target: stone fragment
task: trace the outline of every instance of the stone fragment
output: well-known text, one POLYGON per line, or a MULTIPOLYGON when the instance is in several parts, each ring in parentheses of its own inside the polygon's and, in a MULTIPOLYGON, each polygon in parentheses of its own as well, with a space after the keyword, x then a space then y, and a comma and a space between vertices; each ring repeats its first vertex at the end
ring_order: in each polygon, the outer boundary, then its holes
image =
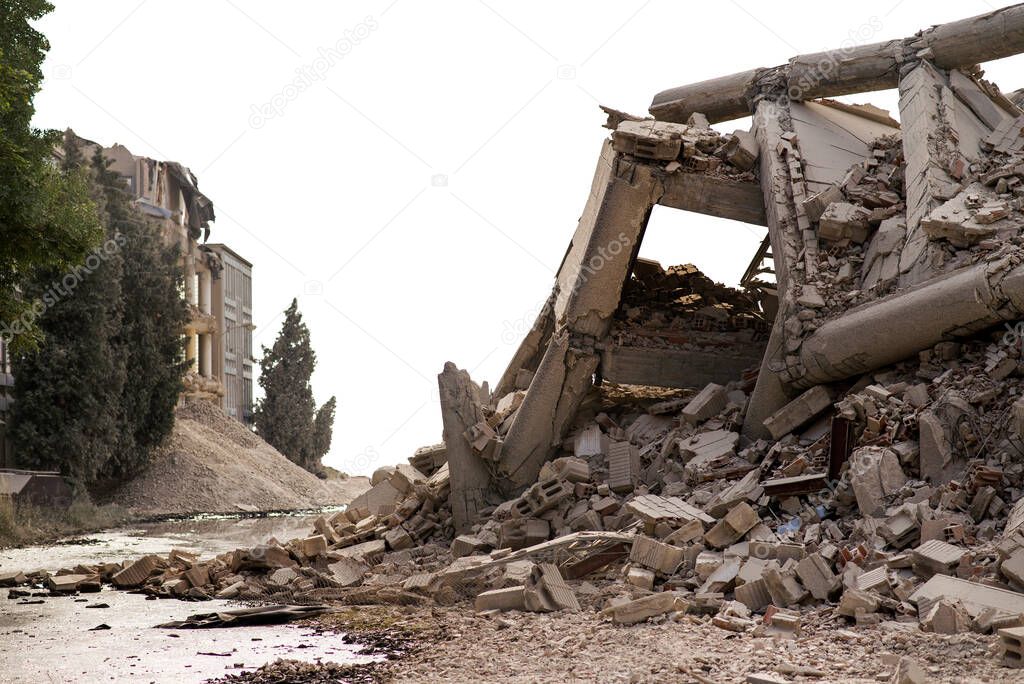
POLYGON ((505 611, 510 610, 525 610, 525 586, 520 585, 486 591, 478 595, 474 602, 474 609, 478 612, 493 610, 505 611))
POLYGON ((938 634, 956 634, 969 631, 970 627, 970 618, 966 610, 960 602, 943 599, 934 603, 926 613, 920 616, 921 629, 926 632, 932 632, 938 634))
POLYGON ((328 543, 325 535, 317 535, 300 540, 299 547, 303 555, 308 558, 312 558, 327 552, 328 548, 328 543))
POLYGON ((832 241, 847 240, 859 244, 866 240, 870 231, 870 226, 868 222, 870 211, 862 207, 845 202, 834 202, 829 204, 819 218, 818 237, 832 241))
POLYGON ((675 611, 684 612, 688 609, 689 604, 683 596, 671 591, 665 591, 651 594, 629 602, 610 606, 602 610, 602 614, 611 618, 615 624, 629 625, 639 623, 653 617, 675 611))
POLYGON ((764 426, 771 434, 774 439, 778 440, 809 421, 829 407, 832 403, 832 395, 824 385, 818 385, 807 390, 795 399, 764 420, 764 426))
POLYGON ((796 569, 797 576, 813 597, 819 600, 829 600, 841 587, 841 578, 833 573, 831 567, 819 553, 814 553, 807 556, 798 563, 796 569))
POLYGON ((144 583, 158 566, 159 558, 154 555, 148 555, 139 559, 121 571, 113 575, 111 580, 114 585, 120 588, 131 588, 140 586, 144 583))
POLYGON ((653 590, 655 579, 655 575, 653 571, 640 567, 634 566, 629 568, 626 578, 627 583, 642 589, 649 590, 653 590))
POLYGON ((712 417, 724 410, 728 401, 726 389, 722 386, 711 382, 701 390, 682 410, 682 416, 690 425, 695 425, 712 417))
POLYGON ((745 502, 741 502, 731 509, 722 520, 721 520, 704 535, 705 542, 714 548, 724 548, 737 541, 752 528, 760 522, 760 518, 750 505, 745 502))

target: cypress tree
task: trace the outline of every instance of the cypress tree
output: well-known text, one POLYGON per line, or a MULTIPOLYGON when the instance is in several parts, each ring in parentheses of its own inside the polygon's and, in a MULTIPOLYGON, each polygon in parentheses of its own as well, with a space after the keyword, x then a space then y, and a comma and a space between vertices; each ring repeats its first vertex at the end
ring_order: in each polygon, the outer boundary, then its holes
POLYGON ((313 439, 313 451, 314 463, 319 463, 329 451, 331 446, 336 407, 336 397, 332 396, 327 402, 318 409, 314 420, 313 439))
POLYGON ((135 474, 148 463, 153 450, 170 434, 174 423, 174 412, 181 390, 181 377, 185 370, 183 328, 188 314, 181 292, 184 276, 177 244, 167 244, 162 235, 162 226, 138 212, 132 205, 124 184, 98 150, 92 161, 96 181, 105 198, 108 231, 123 243, 122 297, 123 313, 120 327, 111 343, 124 360, 127 381, 118 402, 117 413, 121 428, 119 444, 100 474, 109 480, 123 480, 135 474))
POLYGON ((330 442, 330 427, 333 423, 334 398, 317 412, 310 381, 316 362, 316 357, 311 345, 310 335, 294 298, 286 312, 281 331, 270 350, 264 346, 259 383, 266 397, 257 404, 254 419, 256 430, 262 438, 295 463, 312 472, 320 472, 320 459, 325 452, 324 438, 328 449, 330 442), (319 416, 322 427, 318 431, 315 424, 319 416))

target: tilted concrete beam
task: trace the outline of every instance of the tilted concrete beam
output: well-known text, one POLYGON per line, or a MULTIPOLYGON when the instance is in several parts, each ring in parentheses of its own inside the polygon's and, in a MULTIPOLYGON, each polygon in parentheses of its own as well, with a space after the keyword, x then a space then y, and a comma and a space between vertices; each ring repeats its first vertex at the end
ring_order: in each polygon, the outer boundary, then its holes
POLYGON ((927 49, 934 64, 944 70, 1003 58, 1024 52, 1024 5, 1015 5, 978 16, 928 28, 909 38, 793 57, 787 64, 771 68, 759 68, 664 91, 655 96, 649 110, 656 119, 673 122, 685 122, 693 112, 702 112, 713 123, 750 115, 758 95, 769 91, 796 101, 894 88, 898 85, 900 64, 927 49))

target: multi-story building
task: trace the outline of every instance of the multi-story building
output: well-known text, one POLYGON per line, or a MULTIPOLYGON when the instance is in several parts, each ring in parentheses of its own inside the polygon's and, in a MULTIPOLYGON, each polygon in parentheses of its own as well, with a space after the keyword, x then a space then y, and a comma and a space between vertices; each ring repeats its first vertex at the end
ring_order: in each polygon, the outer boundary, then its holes
POLYGON ((223 349, 223 354, 214 358, 213 375, 221 379, 224 389, 222 404, 228 415, 246 424, 252 424, 253 388, 253 374, 252 335, 254 328, 252 317, 252 264, 224 244, 209 244, 201 248, 216 255, 222 269, 213 282, 213 292, 212 313, 217 320, 223 322, 214 334, 214 347, 223 349))

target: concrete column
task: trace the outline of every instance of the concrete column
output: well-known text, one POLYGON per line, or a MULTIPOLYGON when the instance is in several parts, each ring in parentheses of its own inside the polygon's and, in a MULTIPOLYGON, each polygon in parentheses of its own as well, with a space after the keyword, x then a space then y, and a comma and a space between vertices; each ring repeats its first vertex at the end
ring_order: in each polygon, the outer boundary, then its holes
POLYGON ((204 334, 199 336, 200 344, 200 352, 199 356, 200 366, 200 374, 205 377, 212 377, 212 334, 204 334))
POLYGON ((212 314, 212 279, 210 271, 204 270, 199 273, 199 296, 198 301, 201 312, 208 314, 212 314))
POLYGON ((1013 267, 1010 257, 996 262, 982 262, 939 277, 921 285, 860 306, 826 323, 804 340, 799 352, 800 362, 806 372, 794 384, 800 388, 841 380, 868 372, 907 358, 942 341, 975 334, 1004 320, 1017 320, 1024 314, 1024 266, 1013 267))

